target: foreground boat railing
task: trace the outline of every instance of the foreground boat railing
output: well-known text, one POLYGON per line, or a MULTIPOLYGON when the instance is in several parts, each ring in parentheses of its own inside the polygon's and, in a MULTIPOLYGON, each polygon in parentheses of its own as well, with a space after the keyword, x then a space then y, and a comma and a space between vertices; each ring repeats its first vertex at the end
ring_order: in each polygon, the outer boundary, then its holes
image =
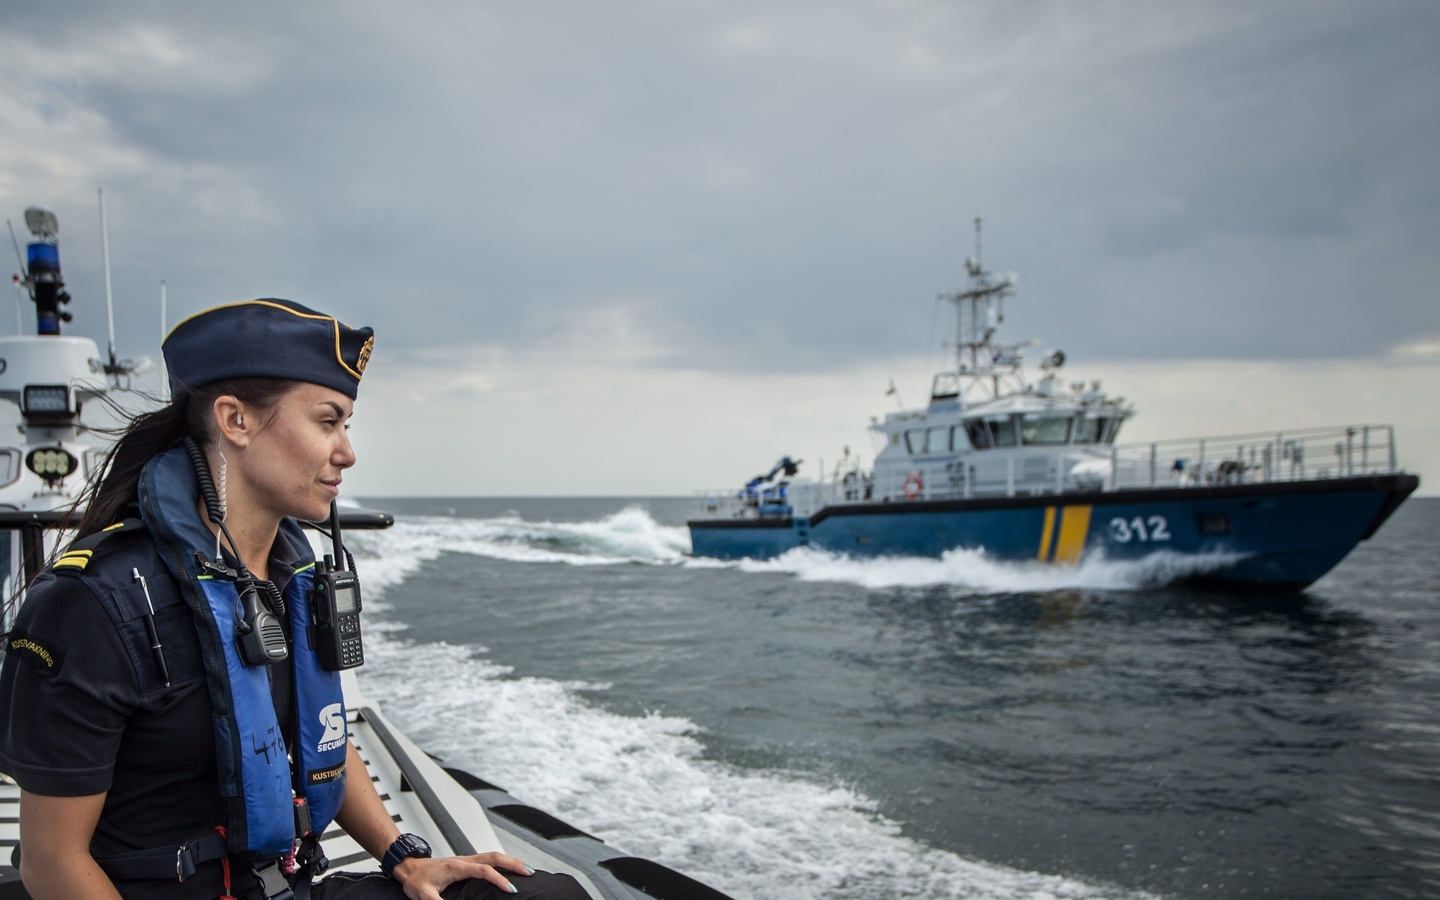
POLYGON ((876 474, 855 470, 833 473, 823 481, 795 481, 785 487, 782 498, 772 489, 768 498, 745 497, 733 491, 702 493, 702 510, 707 517, 769 517, 806 516, 829 505, 1048 495, 1170 487, 1176 488, 1311 481, 1399 472, 1393 425, 1352 425, 1111 445, 1027 446, 966 453, 914 457, 911 465, 876 474))
MULTIPOLYGON (((25 589, 44 566, 47 558, 46 532, 63 530, 70 515, 64 510, 27 511, 15 510, 0 510, 0 587, 4 588, 0 601, 0 631, 8 632, 25 589), (18 546, 10 543, 12 535, 19 535, 18 546)), ((339 518, 343 530, 373 530, 390 528, 395 522, 391 514, 368 509, 340 507, 339 518)), ((305 527, 315 528, 315 523, 301 522, 305 527)))

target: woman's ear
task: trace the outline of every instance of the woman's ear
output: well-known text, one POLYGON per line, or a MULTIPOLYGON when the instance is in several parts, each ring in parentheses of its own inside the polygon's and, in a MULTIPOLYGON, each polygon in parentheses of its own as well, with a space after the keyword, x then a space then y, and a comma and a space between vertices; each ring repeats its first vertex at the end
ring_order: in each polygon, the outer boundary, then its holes
POLYGON ((252 435, 251 418, 246 415, 245 406, 233 395, 221 395, 215 399, 212 409, 217 434, 224 440, 238 447, 246 447, 252 435))

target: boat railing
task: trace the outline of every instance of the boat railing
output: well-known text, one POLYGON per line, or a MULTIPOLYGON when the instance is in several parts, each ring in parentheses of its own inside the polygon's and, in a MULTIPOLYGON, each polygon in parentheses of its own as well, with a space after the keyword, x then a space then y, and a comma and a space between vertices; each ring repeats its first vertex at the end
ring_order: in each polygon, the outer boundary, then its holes
POLYGON ((1399 471, 1394 428, 1390 425, 1353 425, 1119 445, 1113 450, 1109 489, 1174 485, 1181 486, 1308 481, 1365 475, 1391 474, 1399 471))
MULTIPOLYGON (((74 533, 63 530, 71 523, 71 514, 64 509, 32 510, 0 509, 0 633, 9 632, 26 588, 53 554, 53 540, 57 534, 62 542, 74 533)), ((345 506, 339 510, 340 525, 344 531, 387 529, 395 523, 393 515, 386 512, 345 506)), ((322 525, 301 521, 301 526, 318 530, 322 525)))
POLYGON ((1310 481, 1399 472, 1394 429, 1392 425, 1351 425, 1293 430, 1104 445, 1069 445, 1053 448, 1030 447, 913 459, 910 466, 887 465, 872 474, 854 470, 819 481, 798 480, 788 483, 783 503, 765 503, 730 492, 710 491, 702 494, 702 513, 708 518, 801 518, 830 505, 1025 496, 1172 487, 1181 488, 1223 485, 1310 481))

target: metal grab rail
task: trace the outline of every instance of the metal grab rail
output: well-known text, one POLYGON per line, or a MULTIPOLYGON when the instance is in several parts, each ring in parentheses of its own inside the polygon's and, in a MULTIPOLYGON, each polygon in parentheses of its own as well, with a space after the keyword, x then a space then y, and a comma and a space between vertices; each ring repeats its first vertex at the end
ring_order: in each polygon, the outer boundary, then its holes
MULTIPOLYGON (((817 481, 795 481, 788 484, 789 515, 804 517, 827 505, 862 503, 900 503, 916 500, 1041 495, 1146 488, 1312 481, 1359 475, 1392 474, 1399 471, 1393 425, 1350 425, 1106 445, 1071 445, 911 457, 907 465, 891 463, 873 474, 854 470, 851 482, 843 476, 817 481)), ((704 517, 759 517, 762 513, 754 504, 746 505, 734 490, 702 492, 704 517)))
MULTIPOLYGON (((8 571, 8 561, 0 562, 0 587, 5 593, 0 599, 0 631, 8 631, 25 590, 46 564, 45 532, 64 529, 69 522, 70 514, 68 510, 25 511, 6 509, 0 511, 0 532, 19 532, 19 571, 8 571)), ((390 528, 394 523, 394 517, 389 513, 363 508, 341 507, 339 515, 342 530, 376 530, 390 528)), ((308 528, 326 527, 326 523, 300 521, 301 525, 308 528)))
POLYGON ((1163 461, 1169 481, 1186 484, 1264 483, 1319 480, 1368 474, 1389 474, 1397 472, 1397 452, 1393 425, 1353 425, 1175 440, 1117 446, 1115 472, 1116 487, 1157 486, 1163 481, 1157 470, 1163 461))

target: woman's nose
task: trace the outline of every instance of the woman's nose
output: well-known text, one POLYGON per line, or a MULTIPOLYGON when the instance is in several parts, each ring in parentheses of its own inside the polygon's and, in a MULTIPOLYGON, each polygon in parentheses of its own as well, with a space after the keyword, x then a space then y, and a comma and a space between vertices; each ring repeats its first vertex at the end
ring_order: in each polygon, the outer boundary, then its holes
POLYGON ((340 468, 347 468, 353 466, 356 461, 356 455, 349 437, 348 432, 342 432, 340 444, 332 459, 335 465, 340 468))

